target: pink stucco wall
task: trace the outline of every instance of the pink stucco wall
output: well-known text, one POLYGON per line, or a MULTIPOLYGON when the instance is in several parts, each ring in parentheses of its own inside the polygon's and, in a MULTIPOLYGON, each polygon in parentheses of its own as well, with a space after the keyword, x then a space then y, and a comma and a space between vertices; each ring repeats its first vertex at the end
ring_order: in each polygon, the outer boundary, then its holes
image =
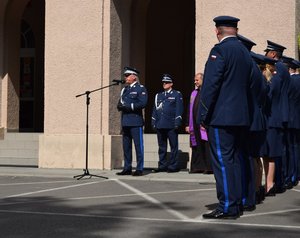
POLYGON ((217 41, 214 30, 214 23, 212 19, 219 15, 230 15, 240 18, 239 26, 239 33, 256 42, 257 46, 253 47, 253 52, 262 53, 266 46, 266 40, 270 40, 288 47, 284 54, 295 58, 297 50, 295 42, 296 40, 296 0, 271 0, 267 1, 255 0, 241 0, 237 1, 227 0, 204 0, 202 1, 196 1, 196 69, 202 71, 210 50, 217 41))

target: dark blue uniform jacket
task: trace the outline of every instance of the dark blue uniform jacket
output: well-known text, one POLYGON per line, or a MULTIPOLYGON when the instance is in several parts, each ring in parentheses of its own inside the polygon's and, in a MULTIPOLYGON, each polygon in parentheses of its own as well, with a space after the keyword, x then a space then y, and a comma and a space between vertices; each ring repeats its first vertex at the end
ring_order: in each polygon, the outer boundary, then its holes
POLYGON ((182 121, 183 107, 183 102, 182 95, 179 91, 173 90, 172 89, 169 93, 161 92, 156 94, 155 99, 155 101, 152 114, 152 126, 153 128, 162 129, 170 129, 177 128, 181 125, 182 121))
POLYGON ((293 74, 295 75, 291 75, 289 88, 288 92, 289 100, 289 128, 291 128, 300 129, 300 75, 298 74, 299 75, 293 74))
POLYGON ((251 99, 249 104, 250 106, 250 113, 251 117, 250 126, 250 131, 264 131, 266 128, 266 117, 265 113, 264 108, 266 101, 267 93, 268 89, 266 81, 263 76, 261 71, 253 59, 253 69, 251 75, 250 87, 251 93, 251 99))
POLYGON ((207 60, 205 69, 198 116, 197 121, 198 125, 201 122, 206 125, 219 126, 250 126, 249 106, 248 103, 250 95, 250 77, 253 65, 251 58, 248 51, 236 37, 229 37, 214 46, 211 51, 207 60), (240 64, 240 62, 245 62, 244 64, 240 64))
POLYGON ((281 79, 281 94, 280 103, 282 119, 282 123, 286 123, 287 124, 289 120, 288 115, 289 117, 289 106, 288 95, 288 91, 290 80, 290 74, 289 74, 287 66, 281 62, 277 62, 276 65, 276 70, 277 74, 281 79))
POLYGON ((146 107, 148 96, 147 91, 145 87, 137 82, 132 86, 127 86, 122 89, 120 101, 123 106, 120 110, 122 111, 122 126, 134 126, 136 127, 145 125, 144 124, 142 109, 146 107))
POLYGON ((276 74, 272 77, 270 85, 270 90, 268 96, 271 103, 268 110, 268 128, 283 128, 283 123, 287 123, 289 114, 288 95, 287 95, 289 80, 290 82, 290 76, 285 65, 281 62, 277 62, 275 66, 276 66, 276 74))

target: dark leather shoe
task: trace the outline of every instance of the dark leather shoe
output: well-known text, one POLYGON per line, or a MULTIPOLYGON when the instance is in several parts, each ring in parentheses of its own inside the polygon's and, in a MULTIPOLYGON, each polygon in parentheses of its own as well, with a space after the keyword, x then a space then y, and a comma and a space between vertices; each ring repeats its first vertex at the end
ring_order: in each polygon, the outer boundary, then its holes
POLYGON ((265 197, 271 196, 275 196, 276 194, 276 189, 274 184, 273 186, 270 190, 266 192, 265 197))
POLYGON ((300 181, 294 181, 296 182, 292 182, 293 186, 297 186, 299 182, 300 181))
POLYGON ((167 169, 159 168, 155 169, 152 171, 155 173, 163 172, 167 172, 167 169))
POLYGON ((292 189, 293 187, 293 183, 291 182, 287 182, 284 186, 285 189, 292 189))
POLYGON ((256 205, 244 205, 243 207, 243 211, 254 211, 256 209, 256 205))
POLYGON ((119 176, 127 175, 131 175, 132 173, 132 171, 130 170, 122 170, 121 172, 117 172, 116 175, 121 175, 119 176))
POLYGON ((167 173, 175 173, 181 171, 178 169, 169 169, 168 168, 167 173))
POLYGON ((201 216, 205 219, 236 219, 241 215, 237 214, 233 214, 223 213, 223 212, 216 209, 216 210, 213 211, 209 213, 205 214, 204 214, 201 216))
POLYGON ((194 169, 196 170, 190 170, 189 172, 190 174, 195 173, 204 173, 204 170, 200 170, 194 169))
POLYGON ((202 173, 205 174, 209 174, 207 175, 212 174, 213 174, 213 171, 206 170, 202 173))
POLYGON ((140 170, 136 170, 132 175, 133 176, 142 176, 143 174, 144 173, 140 170))
POLYGON ((285 187, 276 187, 276 193, 283 193, 287 190, 286 189, 285 187))

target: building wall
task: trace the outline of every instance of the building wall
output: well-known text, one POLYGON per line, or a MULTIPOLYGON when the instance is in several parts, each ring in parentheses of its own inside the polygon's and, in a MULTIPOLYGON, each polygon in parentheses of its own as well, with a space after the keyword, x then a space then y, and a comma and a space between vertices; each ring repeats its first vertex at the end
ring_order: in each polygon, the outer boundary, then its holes
MULTIPOLYGON (((46 18, 45 79, 45 133, 41 137, 40 167, 82 167, 84 163, 85 133, 85 97, 75 98, 74 96, 88 89, 92 89, 109 84, 111 79, 118 76, 118 72, 124 64, 134 61, 130 56, 130 40, 127 36, 132 34, 131 24, 128 20, 130 8, 124 6, 130 6, 131 1, 108 0, 79 1, 70 0, 62 2, 58 0, 46 1, 46 18)), ((196 71, 202 71, 210 49, 217 41, 214 32, 213 18, 218 15, 232 15, 240 18, 240 33, 255 41, 257 45, 253 50, 258 53, 262 53, 266 46, 267 39, 283 44, 288 48, 286 54, 295 57, 295 32, 296 26, 295 17, 295 1, 289 0, 265 2, 258 0, 248 1, 206 0, 196 2, 196 50, 195 54, 196 62, 196 71), (276 16, 284 16, 278 20, 276 16), (272 4, 272 11, 268 8, 272 4)), ((97 168, 109 168, 114 164, 119 164, 122 157, 121 143, 119 135, 119 117, 113 105, 118 96, 119 89, 113 88, 99 92, 91 94, 90 116, 90 166, 97 168)), ((157 149, 152 146, 154 154, 157 149)), ((186 135, 184 141, 189 141, 186 135)))
POLYGON ((217 41, 214 30, 214 23, 212 19, 219 15, 230 15, 240 18, 239 27, 239 33, 252 40, 257 44, 252 50, 257 53, 263 53, 263 51, 266 47, 266 40, 270 40, 285 46, 288 47, 284 54, 295 58, 297 49, 295 43, 296 25, 296 10, 296 2, 300 2, 297 0, 283 0, 279 1, 275 0, 264 1, 258 0, 242 0, 238 1, 224 0, 204 0, 202 1, 196 1, 196 69, 203 70, 210 50, 217 41))
MULTIPOLYGON (((120 78, 122 67, 127 64, 144 62, 143 55, 138 51, 146 45, 142 40, 152 40, 147 38, 142 30, 146 20, 141 13, 146 14, 150 0, 142 3, 138 0, 45 0, 45 90, 44 133, 39 135, 39 166, 55 168, 81 168, 85 166, 86 126, 86 95, 74 97, 79 94, 109 85, 112 79, 120 78), (138 23, 131 22, 135 19, 129 12, 140 13, 138 18, 142 21, 138 23), (141 37, 132 39, 133 33, 142 33, 141 37)), ((215 0, 196 0, 196 32, 195 71, 203 71, 205 63, 211 48, 217 41, 214 31, 214 24, 212 20, 216 15, 232 15, 240 18, 239 32, 257 43, 253 50, 258 53, 262 53, 266 46, 267 39, 277 42, 287 47, 285 54, 293 57, 297 57, 296 35, 299 31, 299 0, 272 0, 265 2, 258 0, 247 1, 215 0)), ((121 86, 116 86, 97 91, 90 94, 89 117, 89 168, 105 168, 120 167, 123 160, 120 131, 120 115, 115 108, 115 104, 118 98, 121 86)), ((16 101, 16 95, 12 84, 9 80, 9 72, 13 72, 14 63, 19 53, 12 48, 11 55, 5 52, 6 47, 13 43, 5 45, 4 35, 0 34, 1 119, 1 127, 8 128, 17 128, 17 109, 12 106, 16 101)), ((22 13, 15 3, 23 3, 26 1, 6 0, 0 0, 0 29, 2 33, 5 25, 4 16, 12 12, 11 17, 16 16, 20 17, 22 13), (7 3, 14 4, 7 8, 7 3)), ((147 147, 145 161, 148 166, 155 164, 154 156, 157 152, 157 147, 153 146, 147 147)), ((188 152, 188 135, 181 135, 181 148, 184 152, 188 152)), ((147 141, 156 141, 147 136, 147 141)), ((145 63, 141 67, 145 72, 145 63)))
MULTIPOLYGON (((5 100, 5 94, 3 91, 4 85, 3 81, 6 73, 5 74, 4 65, 4 26, 5 16, 5 12, 7 1, 8 0, 0 0, 0 110, 0 128, 4 128, 3 121, 5 120, 6 116, 6 114, 4 110, 6 103, 4 103, 8 100, 5 100)), ((2 134, 4 130, 2 129, 2 134)), ((2 136, 3 138, 3 133, 2 136)))
MULTIPOLYGON (((85 160, 86 107, 87 103, 87 96, 74 97, 77 95, 103 87, 109 83, 108 59, 109 37, 104 35, 108 32, 104 18, 110 19, 106 14, 110 8, 110 1, 94 0, 75 1, 71 0, 47 0, 46 4, 45 35, 45 110, 44 133, 40 139, 40 154, 39 167, 83 167, 85 160)), ((90 94, 89 115, 89 163, 91 168, 104 168, 104 156, 110 160, 111 137, 100 132, 107 132, 108 123, 108 92, 99 91, 90 94)))

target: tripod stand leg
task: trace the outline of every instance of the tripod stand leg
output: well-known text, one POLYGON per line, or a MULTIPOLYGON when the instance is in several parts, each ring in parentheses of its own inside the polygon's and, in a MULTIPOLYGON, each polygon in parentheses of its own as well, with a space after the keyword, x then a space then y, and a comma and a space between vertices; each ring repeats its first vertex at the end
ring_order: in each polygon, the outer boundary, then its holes
POLYGON ((107 179, 109 178, 107 177, 98 175, 90 174, 88 170, 89 169, 84 169, 84 171, 83 169, 84 173, 80 175, 73 176, 73 178, 77 178, 77 180, 79 180, 84 177, 87 176, 89 176, 89 178, 94 177, 102 178, 107 179))

